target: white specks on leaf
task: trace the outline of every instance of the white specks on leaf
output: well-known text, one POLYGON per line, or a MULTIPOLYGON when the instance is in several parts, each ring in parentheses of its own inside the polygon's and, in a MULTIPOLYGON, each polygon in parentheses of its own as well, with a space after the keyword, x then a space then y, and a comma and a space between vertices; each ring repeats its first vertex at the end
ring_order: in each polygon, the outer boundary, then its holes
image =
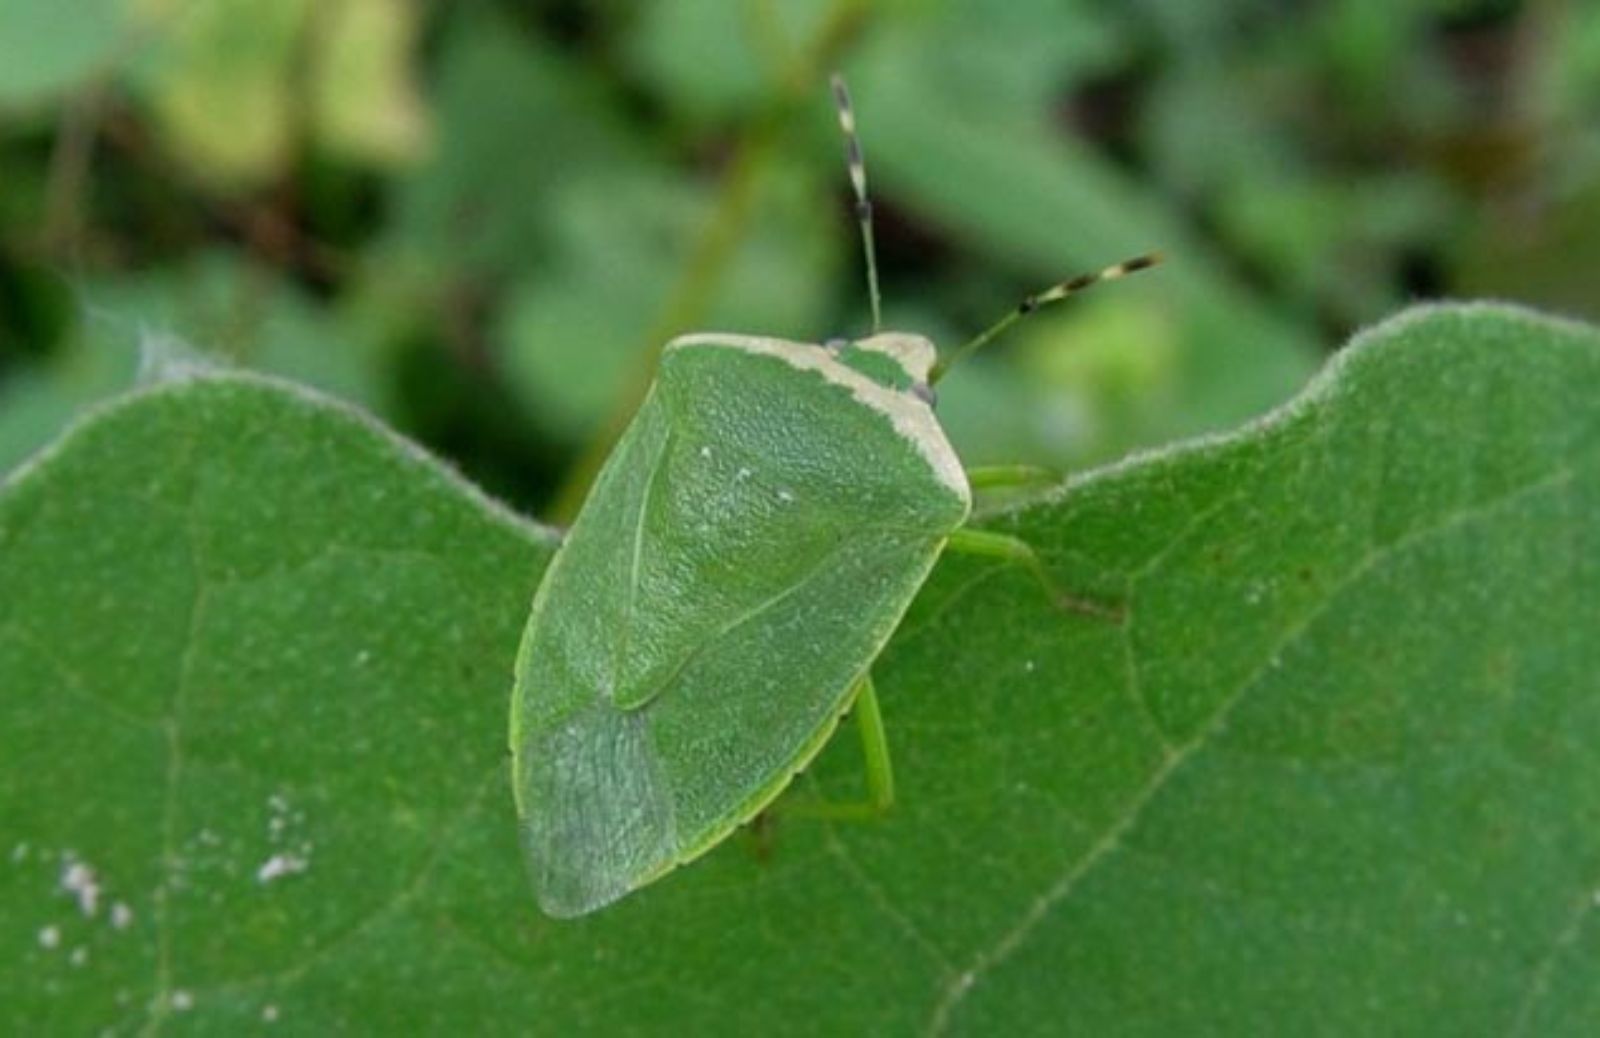
POLYGON ((304 812, 292 811, 287 795, 276 791, 268 797, 267 839, 270 846, 276 849, 256 869, 255 875, 257 883, 265 885, 286 876, 302 873, 309 868, 313 845, 308 841, 301 841, 292 848, 285 848, 291 828, 304 822, 304 812))
POLYGON ((30 848, 28 842, 19 842, 12 850, 10 855, 12 863, 20 863, 28 859, 30 848))
POLYGON ((58 947, 60 943, 61 935, 58 927, 51 925, 42 928, 38 931, 37 938, 40 947, 49 950, 58 947))
POLYGON ((172 991, 168 999, 168 1005, 173 1012, 185 1012, 193 1007, 193 998, 190 992, 184 989, 177 989, 172 991))
POLYGON ((62 854, 62 868, 59 886, 61 891, 74 897, 84 917, 92 917, 97 913, 101 894, 101 886, 95 871, 89 864, 78 859, 70 850, 62 854))
POLYGON ((1245 592, 1248 604, 1255 606, 1265 602, 1270 603, 1277 599, 1280 593, 1280 585, 1277 580, 1268 578, 1250 581, 1245 592))
POLYGON ((69 956, 69 963, 75 968, 80 968, 87 964, 89 956, 89 949, 85 946, 80 946, 73 949, 69 956))
POLYGON ((113 927, 119 930, 125 929, 132 923, 134 916, 133 910, 126 903, 118 901, 111 906, 110 913, 110 920, 113 927))
POLYGON ((795 499, 794 493, 787 489, 780 489, 777 494, 780 501, 784 503, 792 503, 795 499))
POLYGON ((269 1003, 263 1006, 260 1013, 260 1017, 263 1022, 270 1023, 276 1022, 279 1017, 279 1010, 277 1006, 269 1003))
POLYGON ((309 858, 294 854, 279 853, 273 855, 260 865, 256 872, 257 882, 264 885, 282 877, 303 872, 309 868, 309 858))
POLYGON ((267 827, 269 840, 275 844, 279 842, 289 825, 303 821, 304 817, 301 812, 291 812, 290 805, 287 796, 282 793, 273 793, 268 798, 267 804, 269 813, 267 827))

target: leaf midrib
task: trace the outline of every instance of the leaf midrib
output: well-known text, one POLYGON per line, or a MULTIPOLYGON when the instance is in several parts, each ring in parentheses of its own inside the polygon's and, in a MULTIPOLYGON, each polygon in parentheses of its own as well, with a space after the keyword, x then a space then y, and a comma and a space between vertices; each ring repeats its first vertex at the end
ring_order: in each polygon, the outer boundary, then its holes
MULTIPOLYGON (((1017 922, 1006 928, 996 940, 969 959, 969 965, 941 990, 924 1031, 929 1036, 944 1034, 956 1009, 982 976, 1015 954, 1043 919, 1068 900, 1086 876, 1113 855, 1149 805, 1188 761, 1205 749, 1245 697, 1261 682, 1278 656, 1295 645, 1350 588, 1387 561, 1456 528, 1490 516, 1530 496, 1571 483, 1585 464, 1600 454, 1599 450, 1584 453, 1539 478, 1519 485, 1504 492, 1438 516, 1387 543, 1372 547, 1329 587, 1322 601, 1288 628, 1262 656, 1262 662, 1225 698, 1191 740, 1170 751, 1095 843, 1029 905, 1017 922)), ((1130 595, 1125 635, 1131 642, 1131 628, 1138 614, 1136 600, 1130 595)), ((1191 521, 1176 536, 1179 540, 1197 528, 1191 521)))

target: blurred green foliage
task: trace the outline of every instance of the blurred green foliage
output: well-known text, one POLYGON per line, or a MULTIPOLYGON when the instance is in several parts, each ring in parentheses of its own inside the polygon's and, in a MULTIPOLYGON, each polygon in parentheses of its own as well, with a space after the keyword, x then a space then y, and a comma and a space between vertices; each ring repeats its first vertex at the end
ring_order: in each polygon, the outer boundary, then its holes
POLYGON ((1044 282, 1152 247, 1168 251, 1167 268, 1042 315, 943 385, 942 413, 967 459, 1079 465, 1254 415, 1297 388, 1326 345, 1413 297, 1487 294, 1600 318, 1600 4, 1369 0, 1092 3, 1087 0, 736 0, 514 3, 509 0, 0 0, 0 470, 45 442, 75 410, 126 385, 176 341, 222 362, 278 372, 362 403, 521 506, 557 514, 569 508, 648 380, 654 350, 673 333, 703 327, 814 339, 865 331, 865 295, 825 76, 836 65, 852 78, 877 208, 889 322, 955 345, 1044 282))

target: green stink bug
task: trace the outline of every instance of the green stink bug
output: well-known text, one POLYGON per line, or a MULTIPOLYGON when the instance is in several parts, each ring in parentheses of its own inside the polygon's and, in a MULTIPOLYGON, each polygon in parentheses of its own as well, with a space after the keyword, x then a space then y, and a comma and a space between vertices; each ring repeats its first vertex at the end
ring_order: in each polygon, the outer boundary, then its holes
POLYGON ((1157 262, 1147 255, 1039 292, 942 363, 924 336, 879 330, 880 300, 864 168, 847 91, 837 75, 833 84, 864 248, 874 331, 867 339, 813 344, 744 335, 690 334, 667 344, 652 389, 607 461, 536 593, 517 660, 510 728, 515 800, 540 906, 564 918, 596 910, 706 852, 773 802, 853 708, 862 728, 873 804, 885 808, 892 799, 892 774, 869 670, 944 548, 967 550, 1028 564, 1050 586, 1049 576, 1027 544, 1004 535, 965 528, 974 487, 996 475, 965 472, 934 415, 932 386, 954 362, 1036 307, 1157 262))

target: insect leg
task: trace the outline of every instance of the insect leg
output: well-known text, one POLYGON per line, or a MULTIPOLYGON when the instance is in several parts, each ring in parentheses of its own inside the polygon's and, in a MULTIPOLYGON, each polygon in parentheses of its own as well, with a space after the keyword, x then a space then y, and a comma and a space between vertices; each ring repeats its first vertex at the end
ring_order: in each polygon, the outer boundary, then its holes
POLYGON ((853 710, 862 742, 868 790, 868 804, 877 812, 887 811, 894 803, 894 783, 891 757, 879 706, 871 676, 867 673, 859 683, 853 710))
POLYGON ((969 486, 975 490, 1002 489, 1053 484, 1060 480, 1059 474, 1047 468, 1029 465, 976 466, 966 471, 969 486))
POLYGON ((771 810, 781 816, 836 821, 872 820, 887 812, 894 802, 894 785, 892 764, 881 712, 870 675, 864 675, 853 692, 852 707, 861 739, 866 772, 867 800, 858 802, 836 802, 792 795, 779 800, 771 810))
POLYGON ((957 552, 1004 560, 1024 567, 1038 579, 1051 599, 1058 607, 1115 623, 1122 623, 1125 612, 1120 605, 1110 604, 1074 595, 1064 590, 1031 545, 1017 537, 996 532, 963 528, 952 533, 947 542, 947 549, 957 552))

